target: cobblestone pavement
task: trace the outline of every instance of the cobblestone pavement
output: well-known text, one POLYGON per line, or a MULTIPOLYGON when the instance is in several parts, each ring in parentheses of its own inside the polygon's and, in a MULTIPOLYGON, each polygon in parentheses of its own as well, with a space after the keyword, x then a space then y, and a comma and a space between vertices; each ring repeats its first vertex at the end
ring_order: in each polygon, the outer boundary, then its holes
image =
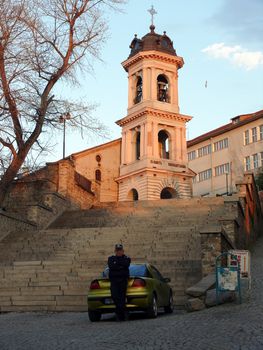
POLYGON ((252 258, 252 276, 253 276, 251 297, 249 301, 241 305, 231 304, 221 306, 190 314, 176 312, 172 315, 160 315, 156 320, 148 320, 141 315, 133 316, 129 322, 121 323, 114 322, 113 318, 109 317, 96 324, 90 323, 86 313, 76 313, 40 314, 32 313, 17 314, 13 313, 0 315, 0 350, 53 350, 80 349, 97 350, 130 349, 134 350, 141 349, 152 350, 156 349, 203 350, 263 350, 263 239, 261 239, 254 250, 252 258))

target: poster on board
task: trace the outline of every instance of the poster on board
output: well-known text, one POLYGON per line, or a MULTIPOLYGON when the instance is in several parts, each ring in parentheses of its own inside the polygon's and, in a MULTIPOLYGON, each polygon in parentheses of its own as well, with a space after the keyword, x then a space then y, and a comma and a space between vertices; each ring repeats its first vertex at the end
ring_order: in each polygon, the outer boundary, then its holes
POLYGON ((250 278, 251 273, 250 272, 250 252, 247 250, 230 250, 229 253, 232 254, 228 256, 229 262, 229 266, 236 266, 238 260, 239 263, 240 269, 240 277, 243 278, 250 278), (236 259, 232 257, 231 256, 231 255, 236 256, 236 259))
POLYGON ((220 291, 236 291, 238 288, 238 272, 236 267, 219 267, 217 273, 218 271, 218 287, 220 291))

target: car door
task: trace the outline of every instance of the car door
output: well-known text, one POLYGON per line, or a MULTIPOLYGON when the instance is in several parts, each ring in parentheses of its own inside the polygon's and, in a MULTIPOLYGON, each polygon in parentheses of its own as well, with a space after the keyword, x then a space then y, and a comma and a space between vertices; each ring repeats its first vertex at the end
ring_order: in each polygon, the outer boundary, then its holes
POLYGON ((159 306, 167 306, 168 302, 169 302, 170 292, 170 288, 169 286, 162 275, 156 267, 152 266, 153 273, 154 273, 159 283, 159 287, 158 290, 160 303, 159 306))
POLYGON ((153 276, 155 280, 156 292, 157 294, 158 306, 164 306, 165 303, 166 305, 166 300, 164 291, 165 289, 163 278, 159 271, 153 266, 151 266, 151 271, 153 276))

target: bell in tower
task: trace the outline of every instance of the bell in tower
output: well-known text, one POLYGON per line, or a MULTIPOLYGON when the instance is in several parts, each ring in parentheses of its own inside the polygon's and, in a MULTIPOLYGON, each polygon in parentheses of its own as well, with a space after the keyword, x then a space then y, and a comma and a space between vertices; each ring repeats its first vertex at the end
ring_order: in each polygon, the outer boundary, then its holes
POLYGON ((143 84, 142 82, 142 78, 140 75, 137 79, 136 89, 136 93, 134 102, 135 104, 141 102, 142 98, 142 88, 143 84))
POLYGON ((157 81, 158 96, 158 100, 164 102, 169 102, 169 86, 167 78, 166 79, 165 75, 162 74, 158 76, 157 81))
POLYGON ((177 55, 173 43, 166 33, 156 34, 152 16, 156 13, 153 7, 150 11, 152 18, 152 23, 150 27, 150 32, 140 39, 135 35, 130 46, 130 55, 122 64, 128 75, 128 106, 127 115, 116 122, 122 129, 122 142, 120 175, 116 180, 119 185, 119 201, 134 200, 152 200, 172 198, 188 198, 192 196, 192 178, 196 175, 187 167, 186 128, 186 123, 192 119, 190 116, 180 114, 178 96, 178 72, 184 63, 183 58, 177 55))

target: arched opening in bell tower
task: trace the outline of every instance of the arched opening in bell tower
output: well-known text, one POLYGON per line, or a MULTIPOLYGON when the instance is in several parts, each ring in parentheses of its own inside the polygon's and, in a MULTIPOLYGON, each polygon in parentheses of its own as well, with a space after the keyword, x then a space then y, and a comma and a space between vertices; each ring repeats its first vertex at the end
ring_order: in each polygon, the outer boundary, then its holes
POLYGON ((142 93, 143 83, 142 78, 140 75, 137 79, 136 85, 136 89, 135 94, 134 103, 136 104, 140 102, 141 102, 142 98, 142 93))
POLYGON ((170 142, 169 135, 165 130, 161 130, 160 132, 159 130, 158 136, 159 154, 160 158, 167 159, 169 159, 170 153, 170 142))
POLYGON ((170 102, 169 99, 169 82, 167 77, 163 74, 162 74, 157 77, 157 97, 158 101, 165 102, 170 102))
POLYGON ((136 132, 136 139, 135 148, 135 152, 136 160, 139 160, 140 158, 140 132, 138 132, 140 131, 136 132))
POLYGON ((163 199, 172 199, 177 197, 177 193, 175 189, 170 187, 166 187, 161 191, 160 198, 163 199))

